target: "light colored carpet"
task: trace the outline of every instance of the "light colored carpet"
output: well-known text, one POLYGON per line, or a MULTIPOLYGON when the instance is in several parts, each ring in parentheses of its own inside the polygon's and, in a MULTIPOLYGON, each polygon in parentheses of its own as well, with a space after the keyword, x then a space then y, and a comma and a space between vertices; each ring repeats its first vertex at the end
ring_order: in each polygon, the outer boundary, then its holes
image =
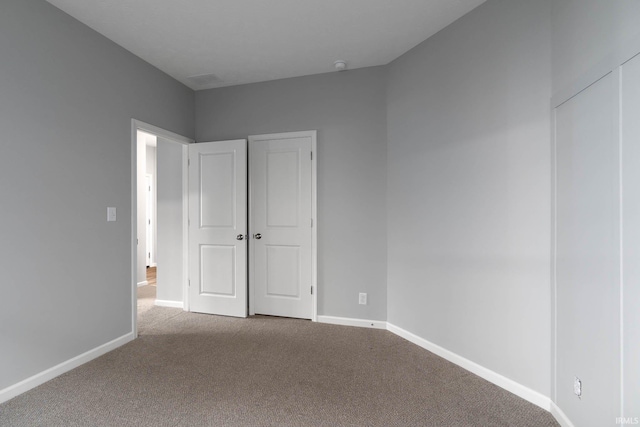
POLYGON ((146 285, 137 288, 137 294, 138 302, 137 300, 138 316, 145 312, 154 307, 156 296, 156 286, 150 285, 146 285))
POLYGON ((558 426, 547 412, 420 348, 386 331, 320 324, 301 320, 265 317, 242 319, 187 313, 179 309, 153 307, 140 314, 139 339, 63 375, 0 406, 0 426, 30 426, 430 426, 558 426))

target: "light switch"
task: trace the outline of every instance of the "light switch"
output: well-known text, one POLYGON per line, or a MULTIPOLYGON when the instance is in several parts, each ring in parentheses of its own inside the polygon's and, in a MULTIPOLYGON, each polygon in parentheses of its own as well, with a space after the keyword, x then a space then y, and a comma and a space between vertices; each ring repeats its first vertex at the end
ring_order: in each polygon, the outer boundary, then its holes
POLYGON ((107 207, 107 221, 109 222, 113 222, 117 221, 117 212, 116 207, 107 207))

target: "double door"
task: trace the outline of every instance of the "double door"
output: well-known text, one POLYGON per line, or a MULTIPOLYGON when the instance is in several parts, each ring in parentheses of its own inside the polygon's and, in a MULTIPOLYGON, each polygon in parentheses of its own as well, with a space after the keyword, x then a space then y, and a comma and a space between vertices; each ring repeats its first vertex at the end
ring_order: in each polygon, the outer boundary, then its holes
POLYGON ((311 319, 313 315, 314 268, 315 246, 313 216, 315 200, 312 151, 315 145, 315 132, 298 132, 294 133, 249 137, 249 141, 237 140, 192 144, 189 149, 189 311, 242 317, 250 313, 311 319))

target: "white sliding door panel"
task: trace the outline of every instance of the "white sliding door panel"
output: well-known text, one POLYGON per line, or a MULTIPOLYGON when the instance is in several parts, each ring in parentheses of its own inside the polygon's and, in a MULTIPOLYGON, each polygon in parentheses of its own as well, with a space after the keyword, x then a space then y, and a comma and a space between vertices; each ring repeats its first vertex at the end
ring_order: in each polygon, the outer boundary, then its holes
POLYGON ((268 135, 250 137, 250 158, 251 254, 250 263, 253 313, 310 319, 313 315, 312 295, 313 277, 313 244, 312 165, 312 149, 315 138, 315 131, 288 134, 268 135))
POLYGON ((190 282, 189 291, 190 311, 241 317, 247 317, 247 242, 246 238, 247 218, 247 153, 246 140, 237 140, 194 144, 189 147, 189 209, 190 215, 189 236, 190 282))
POLYGON ((623 203, 623 249, 624 281, 622 305, 624 331, 623 344, 623 412, 623 416, 640 416, 640 308, 640 227, 640 54, 622 66, 622 116, 622 161, 624 198, 623 203))
POLYGON ((620 212, 618 119, 617 74, 608 75, 556 108, 556 234, 556 271, 555 280, 557 315, 556 331, 557 349, 557 403, 576 425, 612 425, 620 409, 615 402, 620 402, 619 314, 620 298, 620 212), (573 391, 574 376, 580 378, 584 387, 582 398, 578 400, 573 391))

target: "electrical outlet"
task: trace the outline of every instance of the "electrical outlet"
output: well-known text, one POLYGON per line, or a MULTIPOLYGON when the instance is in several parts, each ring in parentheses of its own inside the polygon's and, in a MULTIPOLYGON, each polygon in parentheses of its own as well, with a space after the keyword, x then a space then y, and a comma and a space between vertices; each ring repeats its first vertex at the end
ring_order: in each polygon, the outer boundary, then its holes
POLYGON ((577 377, 575 377, 574 382, 574 393, 579 397, 581 397, 582 393, 582 384, 581 380, 577 377))
POLYGON ((359 304, 362 305, 366 305, 367 303, 367 294, 365 293, 359 293, 359 304))

